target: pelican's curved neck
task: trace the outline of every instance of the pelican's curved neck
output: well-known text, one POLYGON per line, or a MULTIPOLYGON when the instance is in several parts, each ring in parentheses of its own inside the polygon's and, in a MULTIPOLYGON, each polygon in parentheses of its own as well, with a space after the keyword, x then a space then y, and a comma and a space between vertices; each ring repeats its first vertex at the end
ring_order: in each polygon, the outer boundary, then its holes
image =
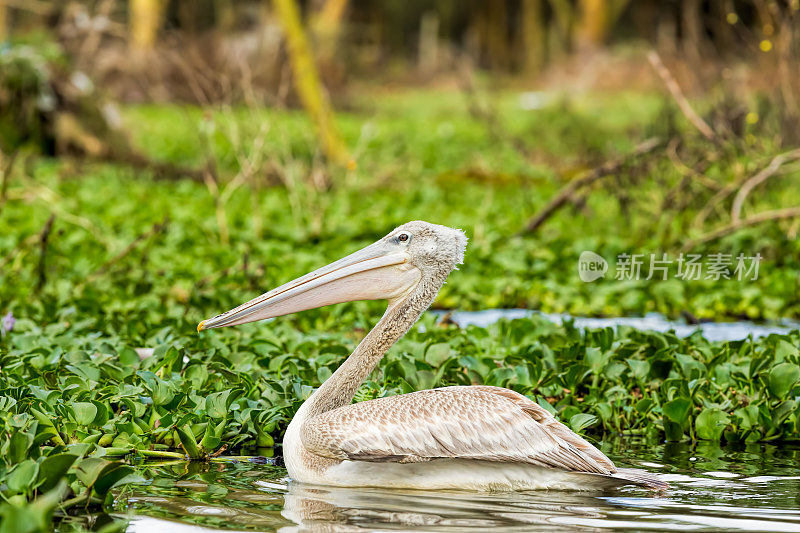
POLYGON ((373 329, 369 332, 345 361, 304 404, 298 414, 305 419, 351 403, 358 388, 374 369, 391 346, 405 334, 433 301, 450 271, 427 279, 423 277, 414 289, 398 300, 391 301, 385 313, 373 329))

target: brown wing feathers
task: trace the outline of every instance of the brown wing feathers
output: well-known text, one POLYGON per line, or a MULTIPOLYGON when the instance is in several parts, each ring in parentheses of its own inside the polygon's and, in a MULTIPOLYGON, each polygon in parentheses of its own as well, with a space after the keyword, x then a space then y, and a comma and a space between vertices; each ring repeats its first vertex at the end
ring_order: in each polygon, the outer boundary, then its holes
POLYGON ((526 397, 511 390, 485 386, 449 387, 378 399, 338 408, 308 420, 303 426, 301 434, 303 445, 309 452, 332 458, 368 461, 417 462, 440 458, 459 458, 506 462, 520 462, 575 471, 608 474, 617 471, 612 462, 590 444, 559 422, 546 410, 526 397))

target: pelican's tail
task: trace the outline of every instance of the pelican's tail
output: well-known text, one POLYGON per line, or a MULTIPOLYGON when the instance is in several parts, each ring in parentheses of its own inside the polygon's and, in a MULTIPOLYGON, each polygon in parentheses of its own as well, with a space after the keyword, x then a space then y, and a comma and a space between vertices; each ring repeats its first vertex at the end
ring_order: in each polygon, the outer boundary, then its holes
POLYGON ((639 469, 621 468, 609 476, 615 479, 625 482, 634 484, 653 490, 661 491, 666 490, 670 487, 666 482, 662 481, 656 476, 650 473, 639 469))

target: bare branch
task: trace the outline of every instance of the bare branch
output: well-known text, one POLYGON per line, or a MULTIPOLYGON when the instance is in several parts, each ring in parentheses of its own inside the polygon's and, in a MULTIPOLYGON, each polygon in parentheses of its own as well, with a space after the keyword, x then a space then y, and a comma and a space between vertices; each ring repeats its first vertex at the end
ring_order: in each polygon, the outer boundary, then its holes
POLYGON ((741 229, 770 221, 800 217, 800 207, 788 208, 766 211, 751 216, 744 219, 740 219, 714 231, 707 233, 689 241, 683 247, 685 250, 690 249, 698 245, 718 239, 733 233, 741 229))
POLYGON ((780 154, 773 158, 767 166, 758 173, 746 181, 743 184, 736 195, 733 202, 731 212, 731 217, 734 222, 739 221, 744 201, 752 190, 775 174, 785 162, 800 158, 800 149, 796 149, 785 153, 780 154))
POLYGON ((648 60, 656 71, 675 100, 681 111, 688 120, 709 140, 714 140, 716 136, 711 128, 694 110, 689 103, 678 83, 664 64, 659 55, 655 50, 648 53, 648 60))
POLYGON ((55 215, 51 214, 44 226, 42 231, 39 236, 40 252, 38 267, 38 279, 36 289, 37 291, 42 289, 46 282, 46 258, 48 241, 52 230, 53 223, 55 219, 55 215))
POLYGON ((115 264, 132 252, 140 242, 144 241, 155 235, 165 231, 168 223, 168 218, 165 217, 160 223, 154 224, 150 230, 139 235, 119 253, 107 261, 91 274, 86 279, 80 286, 82 286, 87 282, 97 278, 106 272, 115 264))
POLYGON ((657 138, 650 138, 636 146, 632 152, 616 159, 605 163, 588 171, 581 176, 571 181, 565 186, 551 199, 549 203, 530 219, 522 233, 530 233, 538 229, 550 216, 567 202, 577 190, 590 184, 617 171, 631 160, 651 152, 663 145, 663 141, 657 138))

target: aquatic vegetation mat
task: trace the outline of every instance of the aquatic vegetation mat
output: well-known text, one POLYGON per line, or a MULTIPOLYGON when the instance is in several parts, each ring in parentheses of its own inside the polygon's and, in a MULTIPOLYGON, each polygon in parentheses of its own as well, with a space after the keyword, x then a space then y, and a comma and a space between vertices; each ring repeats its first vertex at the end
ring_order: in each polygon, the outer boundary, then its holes
MULTIPOLYGON (((201 335, 175 333, 189 329, 174 327, 155 336, 163 341, 150 354, 120 337, 95 332, 92 320, 78 320, 72 310, 62 310, 58 320, 44 326, 19 318, 0 340, 0 424, 0 480, 5 503, 0 511, 11 517, 26 500, 55 509, 61 501, 107 507, 111 488, 137 472, 137 461, 156 458, 177 460, 226 461, 229 455, 271 454, 271 447, 311 389, 329 376, 353 348, 359 337, 348 332, 316 333, 314 316, 201 335)), ((800 432, 800 369, 800 332, 724 343, 710 343, 697 334, 683 339, 669 333, 644 332, 629 328, 578 330, 569 323, 559 326, 537 316, 464 329, 441 323, 428 314, 385 358, 375 376, 357 394, 359 400, 452 384, 486 384, 513 388, 537 400, 575 430, 600 439, 613 435, 638 435, 653 441, 707 440, 717 442, 793 441, 800 432)))

